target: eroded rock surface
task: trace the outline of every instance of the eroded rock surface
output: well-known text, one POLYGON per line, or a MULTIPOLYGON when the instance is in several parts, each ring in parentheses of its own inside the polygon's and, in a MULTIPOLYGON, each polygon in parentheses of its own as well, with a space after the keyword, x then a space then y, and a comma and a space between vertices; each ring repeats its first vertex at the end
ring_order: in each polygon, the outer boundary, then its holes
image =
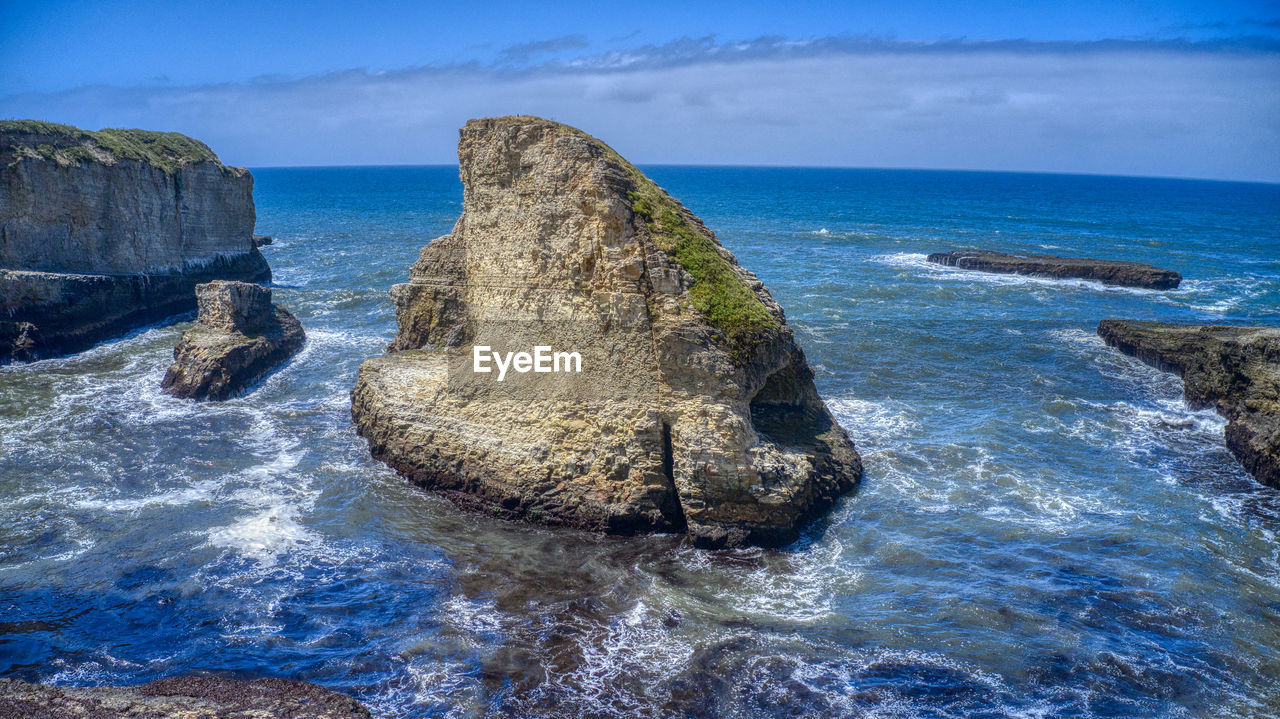
POLYGON ((1174 289, 1180 284, 1181 274, 1142 263, 1081 258, 1068 258, 1046 255, 1012 254, 983 250, 965 250, 935 253, 927 256, 927 261, 963 269, 998 273, 1032 275, 1056 278, 1093 280, 1108 285, 1153 289, 1174 289))
POLYGON ((306 340, 301 324, 290 313, 271 302, 271 290, 255 284, 231 281, 215 281, 196 286, 199 314, 197 323, 184 333, 174 352, 174 360, 161 383, 164 392, 180 398, 221 400, 238 395, 248 386, 286 361, 300 350, 306 340))
POLYGON ((189 676, 165 679, 137 686, 79 688, 29 683, 12 679, 0 679, 0 717, 7 719, 214 719, 368 719, 373 715, 355 699, 310 683, 279 679, 236 680, 210 676, 189 676))
POLYGON ((135 130, 82 131, 69 126, 29 121, 0 121, 0 361, 32 359, 77 351, 134 327, 195 309, 194 285, 218 278, 269 282, 270 269, 254 243, 253 177, 244 169, 224 166, 207 146, 183 135, 135 130))
POLYGON ((1160 369, 1178 374, 1183 378, 1186 401, 1194 408, 1215 408, 1228 422, 1225 432, 1226 443, 1239 462, 1261 483, 1280 488, 1280 328, 1171 324, 1143 321, 1103 320, 1097 331, 1107 344, 1160 369))
POLYGON ((697 218, 604 144, 572 128, 535 117, 472 120, 462 129, 459 154, 465 208, 452 233, 427 245, 410 271, 410 282, 393 288, 399 331, 387 354, 364 362, 353 394, 353 417, 375 457, 460 504, 508 517, 610 532, 687 531, 702 547, 783 543, 861 480, 861 459, 816 392, 810 370, 777 303, 755 276, 742 268, 697 218), (475 345, 508 352, 533 350, 537 346, 581 354, 582 372, 508 374, 505 380, 472 371, 475 345))

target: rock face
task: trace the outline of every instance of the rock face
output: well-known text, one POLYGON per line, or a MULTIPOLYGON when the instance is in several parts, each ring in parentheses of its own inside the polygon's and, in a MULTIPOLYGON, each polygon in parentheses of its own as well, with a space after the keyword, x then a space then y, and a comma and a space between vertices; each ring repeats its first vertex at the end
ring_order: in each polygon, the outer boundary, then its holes
POLYGON ((1097 331, 1107 344, 1160 369, 1176 373, 1183 377, 1186 401, 1195 408, 1214 407, 1228 422, 1225 432, 1226 442, 1236 459, 1260 482, 1280 489, 1280 328, 1186 325, 1104 319, 1097 331))
POLYGON ((209 676, 188 676, 165 679, 137 686, 78 688, 28 683, 11 679, 0 679, 0 717, 7 719, 111 719, 117 717, 135 719, 262 719, 369 719, 373 716, 355 699, 310 683, 279 679, 235 680, 209 676))
POLYGON ((174 362, 167 371, 162 383, 164 392, 180 398, 221 400, 235 396, 256 380, 273 370, 300 350, 306 340, 301 324, 291 314, 271 302, 271 291, 256 284, 231 281, 215 281, 195 287, 199 312, 197 324, 185 332, 174 351, 174 362))
POLYGON ((928 261, 957 268, 997 273, 1018 274, 1059 278, 1092 280, 1109 285, 1162 290, 1177 288, 1182 278, 1179 273, 1140 263, 1079 258, 1065 258, 1046 255, 1018 255, 982 250, 967 250, 936 253, 927 256, 928 261))
POLYGON ((422 486, 437 490, 464 506, 480 508, 500 516, 623 534, 647 531, 688 532, 701 547, 784 543, 796 537, 799 525, 824 511, 861 480, 861 459, 816 392, 810 370, 777 302, 696 217, 603 143, 575 129, 536 117, 472 120, 463 129, 458 150, 465 208, 452 233, 428 244, 410 271, 410 282, 393 288, 399 331, 387 354, 364 362, 352 394, 354 420, 374 455, 422 486), (475 371, 477 346, 499 353, 536 350, 580 353, 580 371, 485 373, 475 371))
POLYGON ((194 285, 217 278, 270 281, 270 268, 254 244, 253 178, 246 169, 226 167, 205 145, 179 134, 128 130, 83 131, 64 125, 27 121, 0 121, 0 361, 32 359, 77 351, 136 326, 195 309, 194 285))

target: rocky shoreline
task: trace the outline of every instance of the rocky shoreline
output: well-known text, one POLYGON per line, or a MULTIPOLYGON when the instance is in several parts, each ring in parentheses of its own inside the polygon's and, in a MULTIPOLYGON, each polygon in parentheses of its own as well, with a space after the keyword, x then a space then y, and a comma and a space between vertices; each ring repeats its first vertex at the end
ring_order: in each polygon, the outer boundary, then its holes
POLYGON ((134 328, 195 310, 194 286, 217 278, 268 282, 272 272, 254 241, 253 178, 247 170, 225 166, 207 146, 183 135, 135 130, 88 132, 69 126, 29 121, 0 121, 0 361, 26 361, 76 352, 134 328))
POLYGON ((983 250, 965 250, 933 253, 926 256, 929 262, 962 269, 1005 274, 1016 274, 1064 279, 1079 279, 1096 281, 1106 285, 1163 290, 1178 288, 1182 278, 1179 273, 1140 263, 1121 261, 1058 257, 1048 255, 1012 254, 983 250))
POLYGON ((1162 370, 1178 374, 1183 378, 1186 401, 1195 409, 1212 408, 1228 420, 1225 435, 1227 445, 1240 464, 1261 483, 1280 489, 1280 328, 1203 325, 1184 325, 1145 321, 1103 320, 1098 327, 1098 335, 1110 346, 1162 370))
POLYGON ((82 688, 30 683, 14 679, 0 679, 0 717, 7 719, 110 719, 118 717, 133 719, 344 719, 371 719, 371 713, 352 697, 310 683, 283 679, 236 680, 212 676, 195 675, 163 679, 136 686, 110 686, 82 688))

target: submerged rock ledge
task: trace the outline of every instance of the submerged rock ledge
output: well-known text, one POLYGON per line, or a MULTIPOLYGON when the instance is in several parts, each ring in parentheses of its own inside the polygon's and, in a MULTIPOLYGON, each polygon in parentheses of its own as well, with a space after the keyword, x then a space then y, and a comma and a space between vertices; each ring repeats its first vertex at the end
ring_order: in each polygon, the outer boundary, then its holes
POLYGON ((35 359, 78 351, 133 328, 196 309, 194 285, 219 278, 269 282, 271 270, 254 243, 253 178, 246 169, 224 166, 208 147, 184 135, 136 130, 83 131, 70 126, 30 121, 0 121, 0 361, 35 359))
POLYGON ((1059 257, 1047 255, 1011 254, 985 250, 966 250, 928 254, 927 261, 961 269, 998 273, 1030 275, 1055 278, 1092 280, 1108 285, 1161 290, 1177 288, 1182 279, 1179 273, 1145 264, 1132 262, 1059 257))
POLYGON ((861 479, 861 459, 816 392, 811 371, 779 307, 756 277, 739 266, 701 221, 603 143, 573 128, 539 118, 512 117, 468 121, 458 147, 465 208, 452 233, 425 246, 407 283, 393 288, 399 331, 387 354, 364 362, 352 394, 354 422, 374 455, 420 485, 442 492, 459 504, 506 517, 622 534, 651 531, 687 532, 699 546, 776 545, 793 540, 802 524, 826 510, 861 479), (504 382, 471 371, 474 345, 512 352, 542 346, 581 353, 581 373, 509 375, 504 382))
POLYGON ((272 291, 252 283, 221 281, 196 286, 199 312, 197 324, 185 332, 174 350, 174 361, 162 381, 162 391, 180 398, 221 400, 235 396, 255 381, 273 370, 300 350, 305 340, 303 328, 293 315, 271 302, 272 291))
POLYGON ((372 715, 356 699, 311 683, 281 679, 236 680, 210 676, 187 676, 164 679, 136 686, 107 686, 84 688, 29 683, 12 679, 0 679, 0 717, 11 719, 177 719, 184 717, 207 719, 370 719, 372 715))
POLYGON ((1187 403, 1197 409, 1212 407, 1228 420, 1225 432, 1226 443, 1237 460, 1261 483, 1280 488, 1280 328, 1173 324, 1145 321, 1103 320, 1098 327, 1098 333, 1108 345, 1160 369, 1182 376, 1187 403))

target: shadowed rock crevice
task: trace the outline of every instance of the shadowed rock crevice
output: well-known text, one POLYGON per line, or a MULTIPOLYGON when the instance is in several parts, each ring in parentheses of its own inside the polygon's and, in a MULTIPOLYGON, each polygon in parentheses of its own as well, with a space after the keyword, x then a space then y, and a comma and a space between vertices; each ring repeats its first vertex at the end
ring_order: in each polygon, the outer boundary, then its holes
POLYGON ((683 508, 675 482, 673 444, 671 436, 671 426, 664 422, 662 426, 662 467, 664 476, 667 482, 667 494, 660 507, 662 515, 673 531, 686 531, 688 522, 685 518, 683 508))
POLYGON ((352 396, 353 417, 372 454, 414 481, 460 503, 501 516, 623 534, 650 531, 685 531, 702 547, 784 543, 861 479, 861 459, 814 389, 811 373, 777 302, 692 213, 603 143, 573 128, 537 118, 518 117, 470 121, 460 134, 459 160, 464 189, 463 213, 451 234, 427 244, 410 270, 409 282, 392 288, 399 330, 386 355, 363 363, 352 396), (470 354, 477 345, 500 351, 528 351, 538 345, 581 353, 581 374, 508 374, 503 382, 473 371, 470 354), (751 401, 761 396, 760 407, 777 404, 753 424, 751 401))

